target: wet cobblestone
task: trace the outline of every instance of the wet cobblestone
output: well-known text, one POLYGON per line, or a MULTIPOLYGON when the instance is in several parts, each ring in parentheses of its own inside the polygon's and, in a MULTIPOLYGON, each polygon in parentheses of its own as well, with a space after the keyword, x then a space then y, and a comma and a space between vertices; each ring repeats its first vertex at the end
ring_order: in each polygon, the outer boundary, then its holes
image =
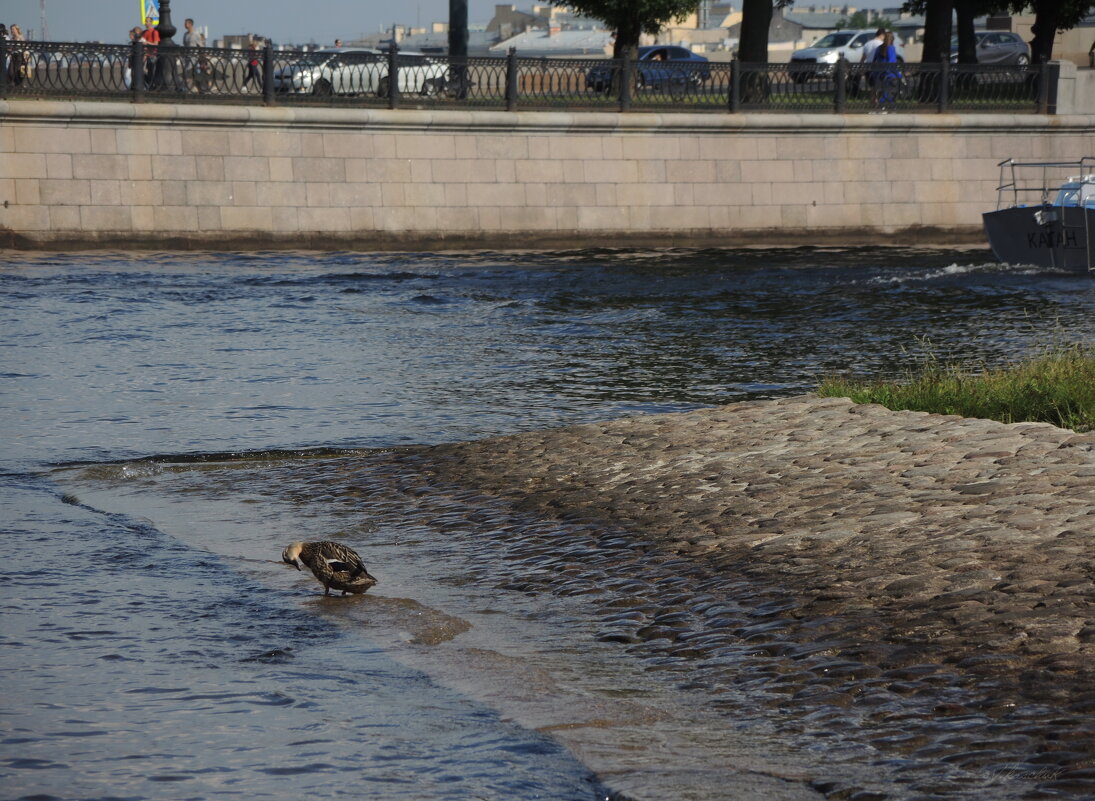
MULTIPOLYGON (((1014 425, 853 405, 849 401, 798 398, 742 404, 684 414, 652 416, 387 454, 368 481, 394 468, 408 485, 423 479, 438 489, 465 487, 534 520, 556 520, 556 528, 511 524, 500 544, 497 530, 484 535, 499 558, 490 571, 511 573, 493 582, 509 591, 584 595, 601 623, 597 639, 615 644, 658 669, 686 672, 681 686, 728 703, 743 689, 766 701, 789 733, 862 737, 883 753, 902 760, 908 791, 924 798, 983 797, 985 781, 1007 777, 996 797, 1056 798, 1095 795, 1095 743, 1082 735, 1095 727, 1095 596, 1091 556, 1095 527, 1095 438, 1037 424, 1014 425), (818 713, 836 715, 819 724, 818 713)), ((876 791, 836 786, 826 794, 833 798, 867 797, 876 791)))

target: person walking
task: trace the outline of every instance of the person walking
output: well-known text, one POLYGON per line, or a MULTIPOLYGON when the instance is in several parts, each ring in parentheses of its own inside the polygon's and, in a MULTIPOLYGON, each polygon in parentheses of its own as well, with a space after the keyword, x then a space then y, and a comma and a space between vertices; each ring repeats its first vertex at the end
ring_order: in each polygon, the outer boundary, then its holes
POLYGON ((860 59, 861 63, 869 63, 873 61, 876 49, 882 44, 887 32, 886 28, 878 28, 874 37, 864 44, 862 54, 860 59))
MULTIPOLYGON (((206 63, 204 56, 200 54, 195 55, 191 53, 185 57, 184 76, 185 85, 188 91, 196 87, 199 92, 204 92, 204 86, 207 79, 205 67, 206 63)), ((203 33, 195 29, 194 19, 186 18, 184 22, 185 32, 183 38, 183 46, 189 50, 205 47, 205 37, 203 33)))
POLYGON ((18 24, 11 24, 9 33, 11 41, 17 43, 11 53, 10 76, 12 85, 17 86, 21 85, 25 78, 29 77, 30 63, 30 52, 21 46, 27 41, 18 24))
POLYGON ((869 66, 857 68, 852 67, 851 72, 852 79, 851 84, 851 97, 857 97, 864 91, 865 85, 869 86, 871 80, 870 76, 863 74, 870 69, 869 64, 873 61, 874 53, 882 42, 886 32, 886 28, 878 28, 874 37, 865 43, 860 54, 859 63, 869 66))
POLYGON ((251 39, 249 48, 247 68, 246 76, 243 82, 243 88, 248 87, 253 79, 260 93, 263 88, 258 49, 258 44, 256 40, 251 39))
POLYGON ((900 76, 896 68, 877 65, 897 64, 896 48, 894 44, 895 38, 893 32, 885 32, 883 41, 875 50, 872 62, 876 66, 875 73, 877 83, 878 103, 883 114, 895 104, 900 82, 900 76))
MULTIPOLYGON (((126 89, 132 89, 133 75, 135 70, 142 69, 141 65, 136 63, 136 49, 131 47, 131 53, 124 72, 123 79, 126 89)), ((131 46, 142 39, 142 27, 136 26, 129 30, 128 39, 131 46)))
POLYGON ((145 28, 140 36, 146 44, 144 69, 145 73, 145 88, 152 90, 159 88, 160 68, 158 54, 158 47, 161 37, 152 19, 148 18, 145 28))

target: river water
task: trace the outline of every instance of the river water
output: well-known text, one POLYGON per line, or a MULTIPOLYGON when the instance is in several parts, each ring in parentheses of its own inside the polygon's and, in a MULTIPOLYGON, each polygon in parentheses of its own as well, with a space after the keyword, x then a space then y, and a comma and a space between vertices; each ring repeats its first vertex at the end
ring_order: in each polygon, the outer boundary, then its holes
MULTIPOLYGON (((570 555, 589 564, 631 546, 613 532, 565 530, 568 524, 520 519, 477 494, 439 495, 422 474, 388 458, 395 448, 810 391, 823 373, 895 376, 928 353, 991 366, 1067 342, 1095 342, 1095 294, 1089 277, 994 266, 981 250, 803 249, 420 254, 298 253, 0 254, 0 314, 3 318, 1 523, 6 546, 0 660, 7 681, 0 772, 4 798, 147 799, 354 797, 393 799, 596 799, 615 793, 640 798, 914 797, 1052 797, 1055 791, 1030 770, 981 774, 932 757, 940 751, 886 753, 830 717, 780 721, 788 712, 752 698, 746 663, 718 667, 741 672, 743 689, 714 703, 681 677, 688 657, 632 656, 600 638, 577 583, 548 590, 541 579, 564 542, 600 542, 570 555), (381 583, 366 596, 324 598, 311 578, 279 563, 280 550, 292 539, 340 539, 358 548, 381 583)), ((672 564, 656 564, 639 577, 663 588, 680 585, 672 564)), ((634 586, 617 576, 606 584, 624 605, 634 586)), ((994 733, 999 750, 1015 732, 994 733)))

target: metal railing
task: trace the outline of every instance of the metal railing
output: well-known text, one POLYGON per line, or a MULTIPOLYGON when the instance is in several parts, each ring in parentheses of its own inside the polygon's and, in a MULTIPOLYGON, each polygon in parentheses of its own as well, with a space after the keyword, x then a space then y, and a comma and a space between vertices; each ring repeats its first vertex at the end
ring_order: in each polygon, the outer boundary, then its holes
MULTIPOLYGON (((1050 204, 1063 185, 1071 179, 1081 181, 1095 173, 1095 157, 1084 157, 1078 160, 1062 161, 1033 161, 1025 162, 1008 159, 998 163, 999 181, 997 188, 997 210, 1013 206, 1044 206, 1050 204)), ((1078 195, 1076 205, 1087 205, 1088 201, 1078 195)))
POLYGON ((506 57, 473 57, 458 61, 423 54, 346 49, 338 51, 194 48, 145 44, 117 45, 0 41, 0 98, 128 99, 134 102, 213 102, 394 108, 409 107, 720 112, 988 112, 1053 113, 1052 97, 1057 75, 1053 65, 852 64, 842 60, 833 63, 650 62, 629 60, 525 58, 512 49, 506 57))

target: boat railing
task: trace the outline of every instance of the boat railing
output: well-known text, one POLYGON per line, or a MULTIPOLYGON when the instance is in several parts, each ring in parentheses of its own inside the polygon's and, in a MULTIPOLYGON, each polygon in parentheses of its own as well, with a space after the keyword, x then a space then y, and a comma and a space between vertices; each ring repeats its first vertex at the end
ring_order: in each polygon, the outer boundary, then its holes
POLYGON ((997 188, 997 209, 1025 205, 1048 205, 1067 177, 1078 175, 1083 176, 1095 172, 1095 157, 1084 157, 1078 160, 1024 162, 1008 159, 999 163, 1000 176, 997 188))

